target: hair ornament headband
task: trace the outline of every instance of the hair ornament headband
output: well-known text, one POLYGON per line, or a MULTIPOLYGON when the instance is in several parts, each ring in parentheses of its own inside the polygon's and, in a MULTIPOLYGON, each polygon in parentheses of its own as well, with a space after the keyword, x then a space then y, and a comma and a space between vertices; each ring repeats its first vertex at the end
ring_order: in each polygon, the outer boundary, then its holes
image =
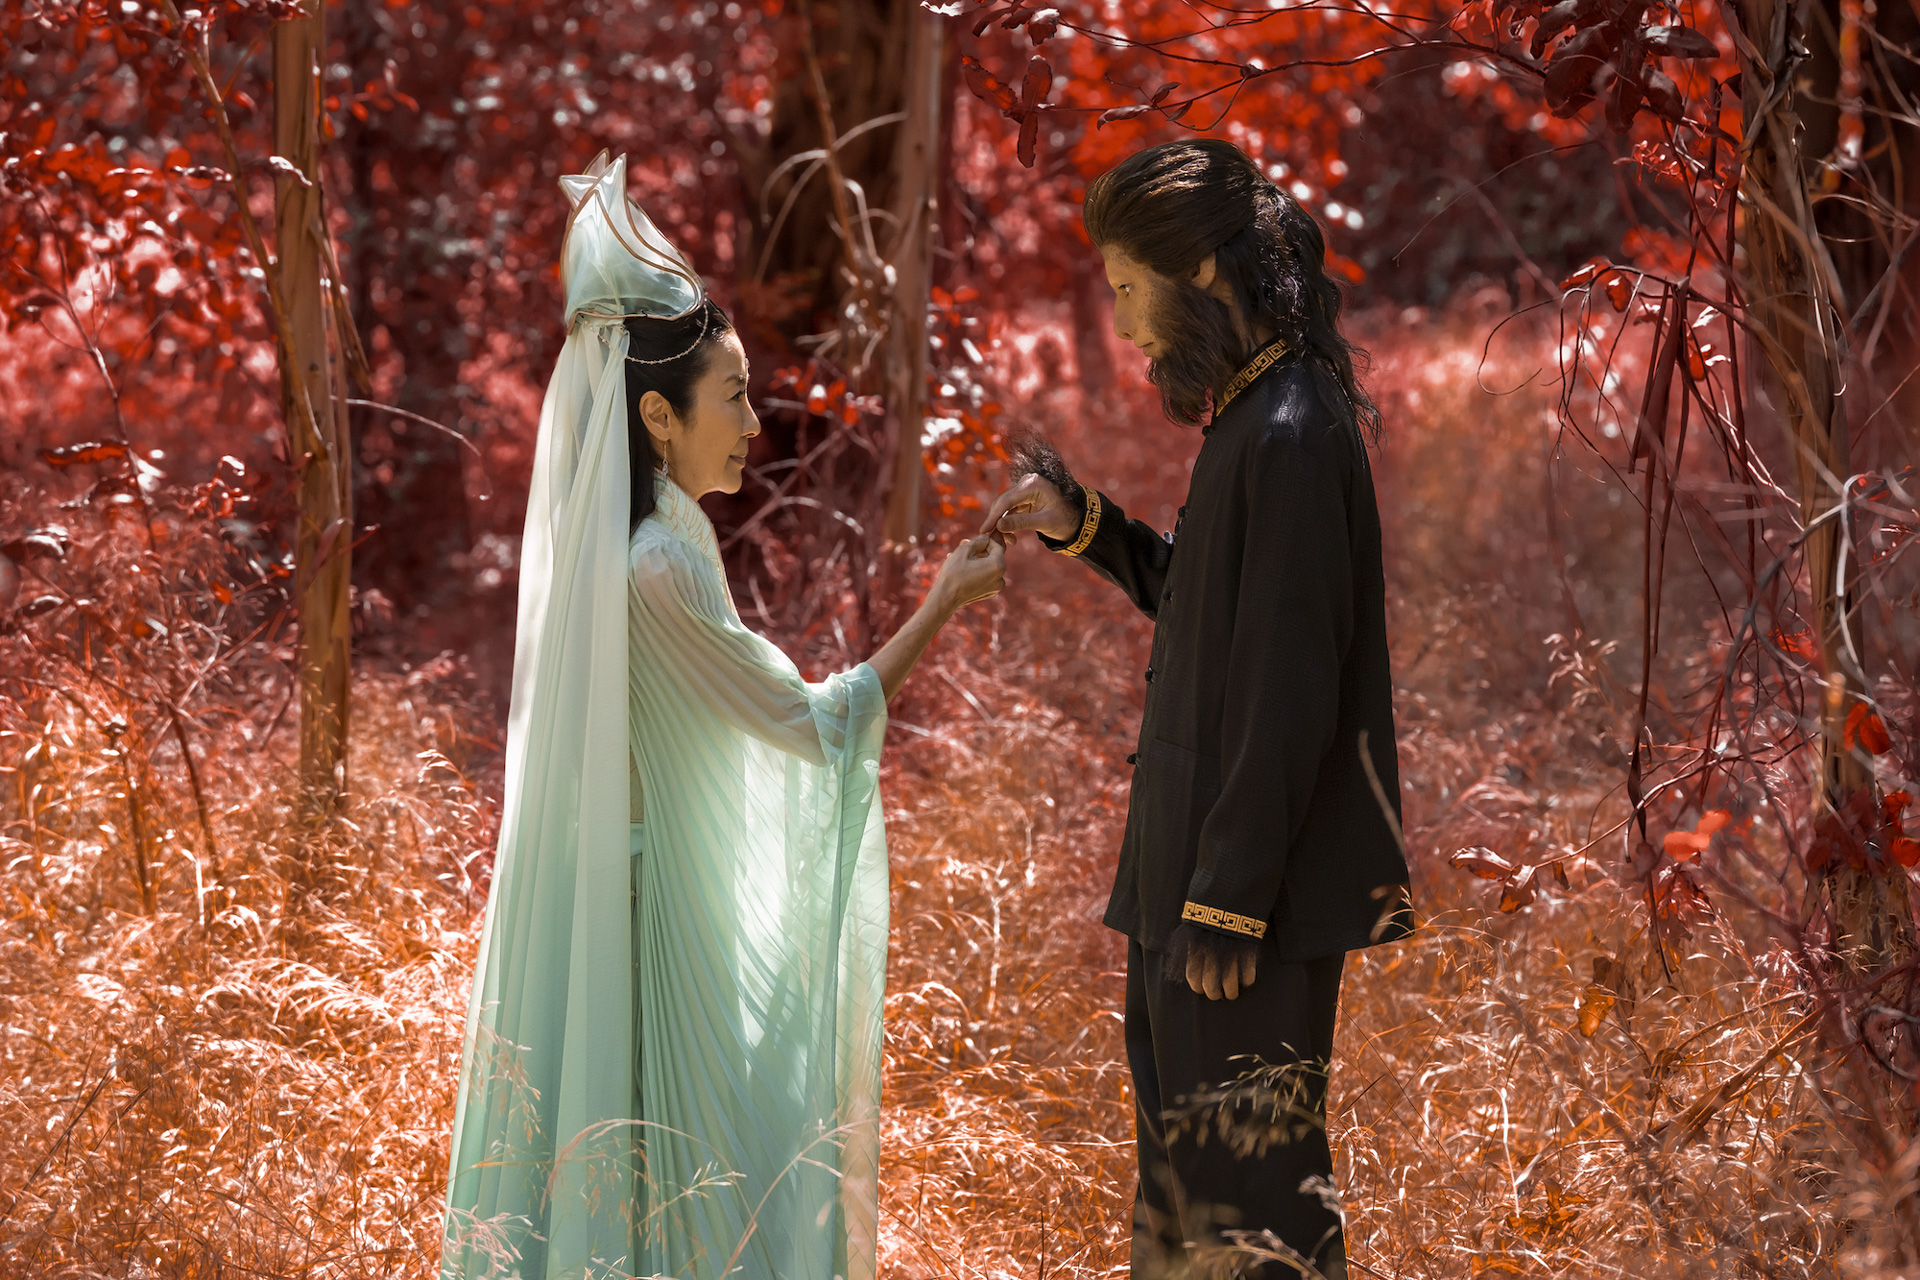
POLYGON ((701 326, 698 334, 686 348, 672 356, 656 359, 644 359, 627 354, 625 358, 630 362, 646 365, 655 365, 671 363, 684 358, 695 350, 705 341, 710 328, 712 310, 703 305, 700 312, 701 318, 701 326))

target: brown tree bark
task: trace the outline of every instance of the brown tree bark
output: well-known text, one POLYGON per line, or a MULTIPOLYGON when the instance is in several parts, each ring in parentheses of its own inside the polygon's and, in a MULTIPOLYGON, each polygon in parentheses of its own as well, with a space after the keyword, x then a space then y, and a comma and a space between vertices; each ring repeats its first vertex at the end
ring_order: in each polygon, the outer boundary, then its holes
POLYGON ((909 14, 910 34, 907 57, 905 119, 900 126, 893 162, 896 197, 892 210, 898 231, 889 254, 894 280, 886 375, 889 448, 892 454, 892 476, 883 531, 883 543, 898 547, 914 543, 922 529, 921 489, 927 365, 927 317, 931 290, 933 234, 938 223, 945 85, 946 25, 942 17, 921 8, 909 14))
POLYGON ((283 406, 299 488, 299 514, 295 545, 295 591, 299 622, 298 660, 301 708, 299 781, 302 809, 311 816, 322 816, 337 807, 345 792, 349 714, 351 509, 348 433, 339 359, 329 339, 339 301, 329 293, 335 273, 325 222, 318 158, 321 59, 325 49, 324 0, 312 0, 307 16, 273 25, 274 148, 301 176, 283 171, 276 180, 276 270, 286 323, 280 356, 283 406))
MULTIPOLYGON (((847 376, 852 391, 881 396, 886 407, 881 439, 843 450, 809 472, 820 497, 847 510, 862 531, 849 548, 856 599, 852 646, 860 649, 891 625, 904 577, 903 554, 921 532, 928 307, 943 199, 957 56, 946 19, 909 0, 822 0, 788 8, 793 36, 775 95, 766 145, 730 144, 761 215, 745 266, 742 297, 747 329, 791 350, 818 351, 847 376)), ((774 445, 785 447, 776 422, 774 445)))
MULTIPOLYGON (((1852 557, 1842 558, 1847 527, 1835 512, 1852 469, 1848 426, 1841 398, 1847 307, 1839 276, 1814 218, 1794 80, 1803 34, 1791 0, 1749 0, 1738 9, 1746 154, 1741 182, 1742 244, 1747 256, 1744 284, 1758 342, 1771 368, 1795 454, 1812 620, 1828 691, 1820 709, 1816 813, 1846 818, 1849 799, 1871 791, 1874 779, 1841 737, 1846 714, 1866 685, 1861 639, 1849 614, 1852 557)), ((1835 952, 1849 971, 1868 972, 1901 962, 1914 953, 1912 914, 1904 876, 1851 865, 1843 858, 1823 872, 1835 952)))
MULTIPOLYGON (((842 175, 859 186, 869 209, 889 210, 897 204, 897 125, 869 124, 904 112, 910 90, 909 51, 919 6, 911 0, 825 0, 794 7, 795 39, 782 64, 764 155, 755 161, 743 157, 742 171, 751 183, 792 157, 827 145, 827 134, 802 46, 815 58, 830 110, 837 147, 835 161, 842 175)), ((798 302, 773 324, 788 342, 834 327, 848 286, 840 270, 846 254, 833 192, 824 172, 807 176, 809 166, 798 166, 766 189, 764 206, 773 213, 792 203, 778 230, 763 228, 766 271, 750 270, 769 288, 798 302)))

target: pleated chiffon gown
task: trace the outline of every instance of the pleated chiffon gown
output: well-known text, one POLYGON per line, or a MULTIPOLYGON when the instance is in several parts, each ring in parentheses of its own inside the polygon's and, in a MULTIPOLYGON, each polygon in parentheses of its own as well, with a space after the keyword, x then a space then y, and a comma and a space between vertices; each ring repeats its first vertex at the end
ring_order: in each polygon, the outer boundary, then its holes
POLYGON ((634 783, 634 950, 639 1110, 644 1121, 642 1274, 808 1280, 874 1276, 879 1102, 888 893, 878 773, 887 708, 878 675, 866 664, 809 685, 782 651, 741 623, 726 585, 713 527, 695 501, 661 478, 655 510, 633 539, 629 677, 634 783))
MULTIPOLYGON (((887 711, 878 675, 866 664, 809 684, 780 649, 742 624, 727 587, 713 527, 696 501, 661 476, 654 510, 627 543, 626 834, 631 873, 617 913, 605 899, 608 881, 561 873, 538 876, 539 841, 517 850, 511 876, 497 870, 473 1001, 453 1153, 443 1277, 675 1277, 684 1280, 871 1280, 875 1272, 879 1103, 888 892, 878 772, 887 711), (578 996, 596 966, 630 966, 630 976, 607 968, 600 990, 630 990, 630 1023, 608 1016, 602 1035, 551 1006, 578 996)), ((604 780, 609 772, 590 750, 579 772, 604 780)))

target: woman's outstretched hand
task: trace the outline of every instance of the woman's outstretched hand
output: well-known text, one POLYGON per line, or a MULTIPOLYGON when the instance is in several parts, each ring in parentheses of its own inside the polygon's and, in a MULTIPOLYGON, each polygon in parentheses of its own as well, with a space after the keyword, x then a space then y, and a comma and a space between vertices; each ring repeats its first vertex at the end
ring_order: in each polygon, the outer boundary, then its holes
POLYGON ((929 593, 929 602, 946 614, 951 614, 968 605, 997 595, 1005 586, 1005 541, 988 534, 971 539, 955 549, 944 562, 929 593))
POLYGON ((935 635, 959 609, 998 594, 1005 585, 1005 539, 984 534, 967 541, 950 554, 941 567, 924 602, 893 637, 868 661, 880 678, 884 695, 891 702, 935 635))
POLYGON ((995 500, 989 509, 981 527, 981 534, 997 535, 1009 541, 1020 532, 1031 530, 1059 541, 1071 540, 1080 530, 1084 517, 1071 506, 1053 484, 1036 474, 1029 474, 995 500))

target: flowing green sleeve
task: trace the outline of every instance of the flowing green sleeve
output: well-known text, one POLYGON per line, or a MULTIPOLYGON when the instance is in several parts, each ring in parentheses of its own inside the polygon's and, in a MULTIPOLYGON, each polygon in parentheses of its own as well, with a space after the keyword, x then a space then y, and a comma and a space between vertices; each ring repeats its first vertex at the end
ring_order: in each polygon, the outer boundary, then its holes
POLYGON ((696 550, 674 540, 644 543, 633 553, 633 600, 647 643, 632 654, 635 664, 653 664, 679 682, 689 701, 760 741, 821 767, 849 747, 848 730, 853 729, 856 747, 869 747, 877 757, 876 733, 884 734, 885 704, 875 671, 864 663, 819 683, 807 683, 784 651, 740 623, 727 598, 725 585, 696 550))

